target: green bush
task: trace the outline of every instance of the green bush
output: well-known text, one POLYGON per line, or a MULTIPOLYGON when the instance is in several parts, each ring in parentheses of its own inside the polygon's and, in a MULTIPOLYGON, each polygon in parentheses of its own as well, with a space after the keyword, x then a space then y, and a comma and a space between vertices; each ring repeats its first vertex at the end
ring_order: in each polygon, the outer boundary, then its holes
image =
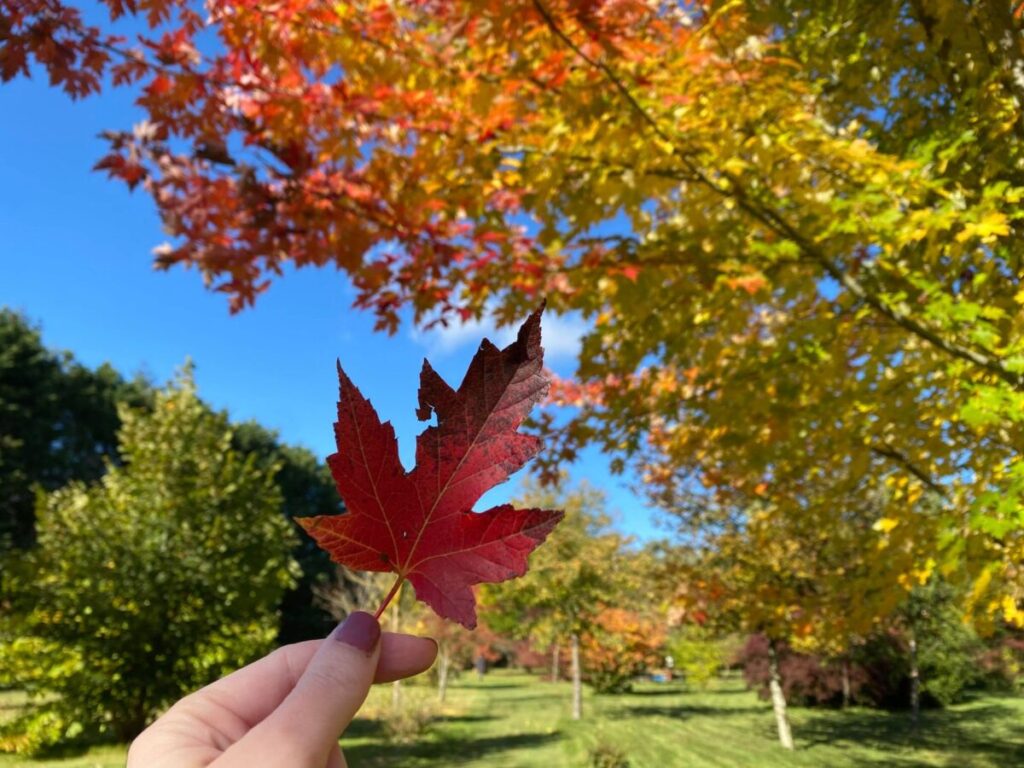
POLYGON ((673 658, 675 670, 684 677, 688 685, 698 688, 704 688, 718 675, 721 668, 725 666, 729 651, 727 647, 731 640, 716 637, 706 629, 695 625, 685 625, 674 630, 669 639, 666 649, 668 654, 673 658))
POLYGON ((294 541, 272 473, 232 450, 226 415, 212 413, 197 397, 189 370, 158 394, 152 413, 123 412, 118 444, 124 465, 110 467, 102 480, 90 485, 75 483, 38 499, 38 546, 4 569, 4 594, 10 595, 11 607, 0 620, 0 684, 25 690, 31 702, 25 714, 4 728, 0 749, 34 752, 76 736, 109 735, 129 741, 168 703, 263 653, 272 645, 277 627, 276 608, 285 590, 293 584, 296 568, 288 553, 294 541))
POLYGON ((981 638, 963 619, 962 598, 950 584, 938 579, 934 580, 912 592, 903 611, 908 631, 916 637, 922 696, 927 701, 944 707, 962 700, 969 690, 984 686, 984 673, 979 662, 985 646, 981 638))
POLYGON ((961 701, 970 689, 982 687, 985 675, 979 664, 979 659, 984 647, 977 635, 957 617, 950 617, 948 623, 935 625, 931 633, 923 636, 919 642, 919 661, 922 684, 922 693, 944 707, 961 701))

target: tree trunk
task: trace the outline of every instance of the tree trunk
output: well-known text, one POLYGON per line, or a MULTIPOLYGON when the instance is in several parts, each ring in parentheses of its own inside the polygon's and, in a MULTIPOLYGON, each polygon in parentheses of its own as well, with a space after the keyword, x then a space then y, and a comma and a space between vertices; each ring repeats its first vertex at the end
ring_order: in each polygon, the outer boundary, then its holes
POLYGON ((445 703, 447 687, 450 662, 448 649, 446 644, 441 644, 438 657, 438 697, 440 703, 445 703))
POLYGON ((572 685, 572 719, 576 720, 580 720, 582 715, 582 690, 581 671, 579 649, 579 634, 573 633, 571 637, 571 663, 572 685))
POLYGON ((552 665, 551 678, 552 682, 557 682, 560 678, 560 647, 557 643, 553 645, 552 660, 552 665))
POLYGON ((845 710, 850 704, 851 700, 850 665, 849 658, 843 657, 841 665, 842 699, 842 706, 845 710))
POLYGON ((916 635, 911 631, 909 639, 910 675, 910 701, 912 716, 912 721, 915 726, 918 724, 920 713, 920 678, 918 665, 916 635))
POLYGON ((790 750, 794 749, 791 728, 788 718, 786 702, 782 686, 775 643, 774 639, 769 639, 768 651, 769 657, 769 669, 770 677, 769 684, 772 704, 776 720, 780 744, 784 748, 790 750))

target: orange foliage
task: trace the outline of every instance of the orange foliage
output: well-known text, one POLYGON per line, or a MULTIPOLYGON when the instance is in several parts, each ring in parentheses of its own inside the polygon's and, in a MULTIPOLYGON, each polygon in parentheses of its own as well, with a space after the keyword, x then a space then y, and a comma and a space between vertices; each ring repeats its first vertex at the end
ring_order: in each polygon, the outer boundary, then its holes
POLYGON ((628 689, 633 678, 660 664, 660 652, 666 640, 665 628, 662 623, 628 610, 616 608, 606 608, 598 614, 592 630, 581 636, 582 661, 585 673, 590 682, 600 692, 610 692, 628 689))

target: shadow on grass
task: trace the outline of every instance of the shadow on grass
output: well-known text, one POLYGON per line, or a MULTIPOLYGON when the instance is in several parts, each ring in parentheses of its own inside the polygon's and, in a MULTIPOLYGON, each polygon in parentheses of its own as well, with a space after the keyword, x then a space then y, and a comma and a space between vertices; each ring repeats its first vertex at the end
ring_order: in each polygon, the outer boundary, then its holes
POLYGON ((14 766, 29 766, 34 765, 35 761, 52 760, 69 760, 82 757, 94 748, 110 748, 125 747, 127 743, 120 740, 111 735, 89 734, 60 742, 44 748, 30 758, 26 758, 24 763, 18 762, 14 766))
MULTIPOLYGON (((1024 765, 1024 738, 1019 730, 1006 730, 1007 723, 1013 723, 1019 715, 1015 709, 999 704, 954 711, 944 710, 923 712, 919 725, 915 729, 909 713, 847 712, 813 716, 795 729, 797 741, 808 746, 849 744, 870 747, 890 754, 877 764, 911 767, 935 764, 891 755, 891 751, 915 748, 939 753, 969 755, 984 759, 988 762, 1005 765, 1024 765)), ((948 763, 959 767, 966 763, 948 763)))
POLYGON ((451 737, 420 741, 408 744, 364 744, 349 746, 342 744, 348 764, 362 766, 395 766, 406 765, 405 761, 445 759, 449 763, 456 764, 474 759, 491 757, 499 765, 509 758, 500 754, 522 749, 535 749, 558 739, 561 735, 556 732, 551 734, 529 733, 477 738, 451 737))
POLYGON ((378 738, 383 737, 384 733, 383 721, 376 719, 368 719, 360 717, 351 722, 345 731, 345 737, 358 738, 378 738))
POLYGON ((496 720, 496 717, 489 715, 459 715, 457 716, 442 716, 437 719, 441 722, 448 723, 455 723, 478 724, 484 722, 496 720))
POLYGON ((502 706, 513 707, 518 707, 524 703, 533 702, 547 702, 563 700, 568 700, 571 694, 567 692, 552 691, 543 693, 536 695, 525 695, 507 699, 497 700, 497 703, 502 706))
POLYGON ((684 695, 687 691, 684 687, 676 686, 670 687, 653 689, 645 688, 639 688, 629 691, 624 692, 622 695, 629 697, 642 697, 673 696, 684 695))
POLYGON ((489 690, 516 689, 527 687, 527 685, 518 683, 492 683, 485 681, 479 681, 473 684, 460 683, 453 687, 472 689, 485 689, 489 690))
POLYGON ((767 711, 765 707, 761 706, 721 707, 683 704, 675 706, 624 706, 622 712, 632 717, 656 717, 685 718, 695 716, 702 716, 725 717, 733 715, 747 715, 751 713, 763 713, 767 711))

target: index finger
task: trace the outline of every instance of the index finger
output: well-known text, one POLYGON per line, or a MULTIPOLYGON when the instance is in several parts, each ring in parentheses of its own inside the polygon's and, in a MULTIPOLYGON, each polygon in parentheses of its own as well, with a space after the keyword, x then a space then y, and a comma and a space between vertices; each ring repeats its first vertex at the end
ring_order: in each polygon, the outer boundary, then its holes
MULTIPOLYGON (((264 657, 199 690, 182 700, 176 707, 203 708, 212 706, 227 710, 251 728, 269 715, 289 694, 313 657, 323 640, 313 640, 283 646, 264 657)), ((433 639, 387 632, 382 634, 380 658, 374 679, 375 683, 389 682, 418 674, 431 667, 437 652, 437 645, 433 639)))

